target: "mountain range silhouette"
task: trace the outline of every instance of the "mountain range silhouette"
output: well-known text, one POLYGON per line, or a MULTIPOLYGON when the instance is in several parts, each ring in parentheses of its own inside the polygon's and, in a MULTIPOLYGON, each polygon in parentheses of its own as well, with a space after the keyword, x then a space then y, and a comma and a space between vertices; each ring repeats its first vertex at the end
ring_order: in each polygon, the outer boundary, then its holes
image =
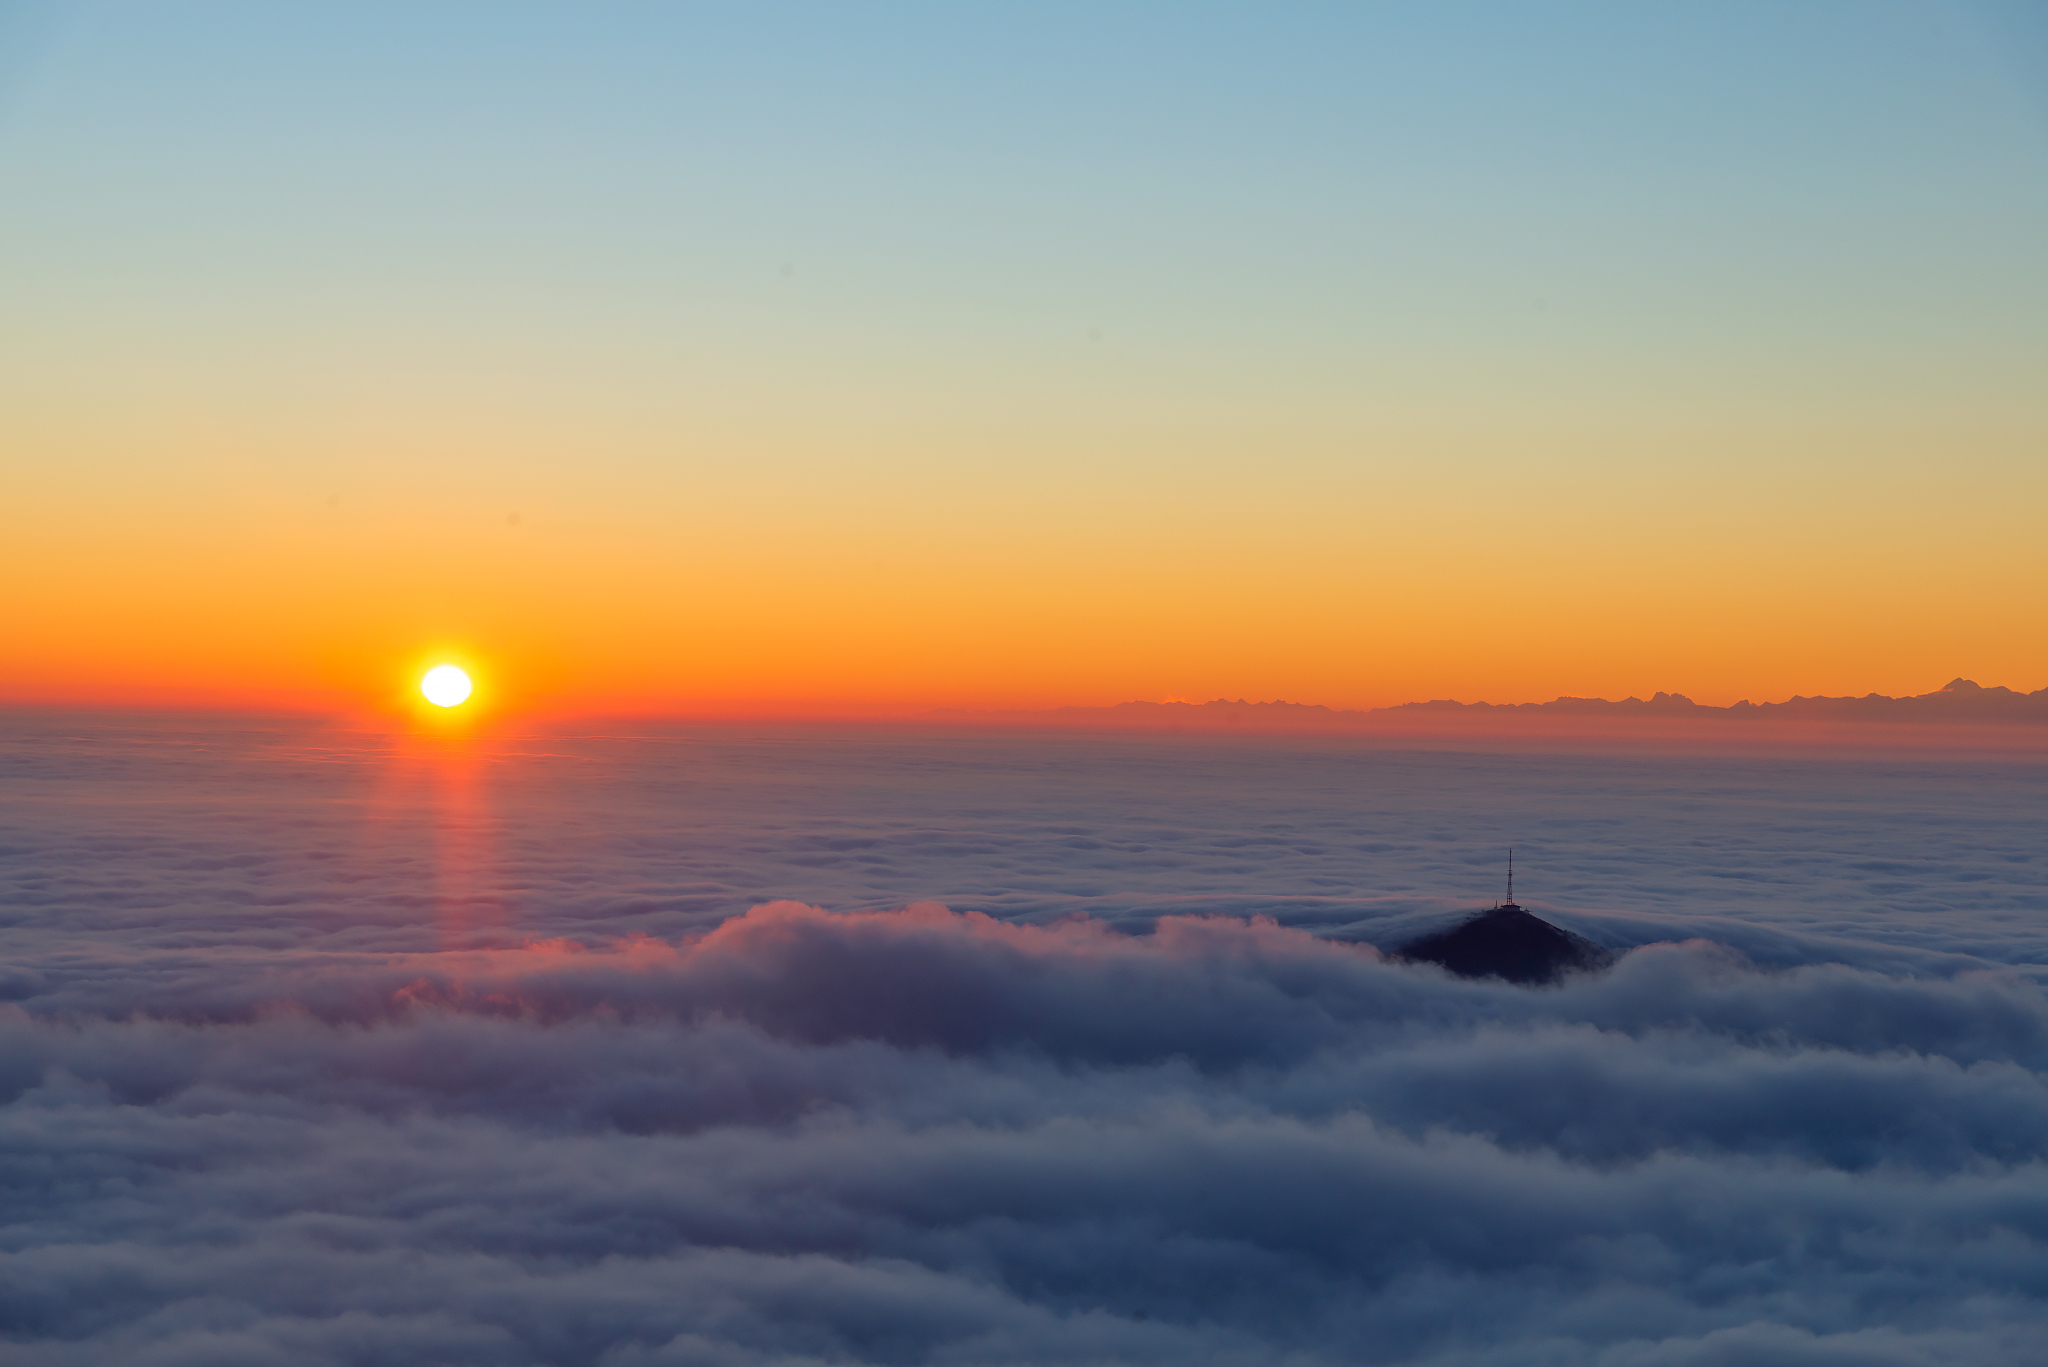
MULTIPOLYGON (((1587 717, 1935 723, 2048 724, 2048 687, 2027 693, 2000 686, 1985 687, 1960 676, 1933 693, 1898 697, 1872 693, 1861 696, 1796 696, 1786 701, 1755 703, 1746 699, 1725 707, 1701 704, 1682 694, 1659 691, 1647 700, 1632 696, 1621 700, 1562 696, 1548 702, 1502 704, 1436 699, 1373 709, 1345 710, 1314 704, 1217 699, 1202 703, 1133 701, 1109 706, 1068 706, 1035 713, 1006 714, 1050 720, 1249 725, 1344 723, 1425 715, 1541 715, 1587 717)), ((950 715, 993 715, 961 712, 950 715)))
POLYGON ((1564 697, 1545 703, 1504 704, 1462 703, 1452 700, 1407 703, 1377 712, 1491 711, 1531 711, 1578 715, 1678 716, 1719 715, 1737 718, 1781 718, 1874 721, 2048 721, 2048 687, 2026 694, 2002 686, 1986 687, 1959 676, 1937 691, 1897 698, 1873 692, 1859 697, 1797 696, 1782 702, 1753 703, 1746 699, 1725 707, 1698 704, 1683 694, 1659 692, 1647 701, 1632 697, 1619 701, 1564 697))

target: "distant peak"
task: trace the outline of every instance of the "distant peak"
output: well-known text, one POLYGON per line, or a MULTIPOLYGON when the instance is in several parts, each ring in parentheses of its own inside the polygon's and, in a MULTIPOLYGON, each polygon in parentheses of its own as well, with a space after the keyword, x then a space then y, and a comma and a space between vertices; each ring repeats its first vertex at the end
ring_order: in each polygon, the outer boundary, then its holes
POLYGON ((1526 986, 1553 982, 1572 971, 1597 971, 1613 963, 1614 955, 1593 941, 1541 919, 1511 901, 1470 915, 1455 927, 1408 942, 1391 955, 1398 960, 1433 963, 1463 978, 1495 977, 1526 986))
POLYGON ((1898 698, 1873 692, 1860 697, 1797 695, 1785 701, 1758 703, 1747 699, 1729 706, 1702 705, 1683 693, 1658 690, 1647 700, 1632 695, 1622 700, 1561 696, 1548 702, 1496 703, 1438 699, 1363 710, 1344 710, 1316 704, 1220 697, 1202 703, 1173 698, 1158 702, 1126 702, 1109 706, 1061 707, 1040 715, 1079 722, 1089 719, 1155 725, 1251 728, 1370 724, 1373 720, 1425 714, 1504 718, 1522 716, 1704 720, 1713 718, 1864 722, 1982 723, 2048 725, 2048 686, 2028 694, 1958 676, 1936 691, 1898 698))

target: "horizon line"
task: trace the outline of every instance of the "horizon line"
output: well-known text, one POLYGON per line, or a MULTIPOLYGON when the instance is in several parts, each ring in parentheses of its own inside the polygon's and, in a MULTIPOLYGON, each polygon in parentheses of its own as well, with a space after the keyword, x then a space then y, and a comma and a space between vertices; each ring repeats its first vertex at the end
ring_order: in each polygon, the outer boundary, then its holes
MULTIPOLYGON (((547 703, 510 709, 513 715, 544 721, 645 721, 722 723, 917 724, 981 721, 999 723, 1190 718, 1223 713, 1257 713, 1262 719, 1328 723, 1499 718, 1570 717, 1576 720, 1780 719, 1785 720, 1908 720, 1909 711, 1930 722, 2048 721, 2048 686, 2028 692, 2001 685, 1984 686, 1959 676, 1942 687, 1923 694, 1795 695, 1779 701, 1701 704, 1682 693, 1658 690, 1647 700, 1632 694, 1619 700, 1561 694, 1549 700, 1500 703, 1439 698, 1368 707, 1341 707, 1276 698, 1130 699, 1112 703, 1068 703, 1021 707, 928 706, 919 708, 843 703, 666 706, 635 701, 572 708, 547 703)), ((23 698, 0 701, 0 713, 324 719, 395 720, 388 709, 342 703, 267 704, 231 701, 55 700, 23 698)))

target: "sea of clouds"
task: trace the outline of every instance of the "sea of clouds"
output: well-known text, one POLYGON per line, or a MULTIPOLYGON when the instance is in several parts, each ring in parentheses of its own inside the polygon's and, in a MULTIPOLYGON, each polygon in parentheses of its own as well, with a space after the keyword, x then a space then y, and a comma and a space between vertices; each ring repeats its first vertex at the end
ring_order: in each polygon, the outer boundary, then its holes
POLYGON ((1370 741, 836 730, 558 731, 449 750, 305 723, 16 714, 0 724, 0 1346, 8 1364, 1004 1364, 1008 1363, 1883 1364, 2038 1362, 2048 1331, 2048 764, 2020 754, 1475 750, 1370 741), (1625 954, 1611 972, 1543 990, 1461 981, 1377 950, 1494 899, 1512 842, 1522 903, 1625 954))

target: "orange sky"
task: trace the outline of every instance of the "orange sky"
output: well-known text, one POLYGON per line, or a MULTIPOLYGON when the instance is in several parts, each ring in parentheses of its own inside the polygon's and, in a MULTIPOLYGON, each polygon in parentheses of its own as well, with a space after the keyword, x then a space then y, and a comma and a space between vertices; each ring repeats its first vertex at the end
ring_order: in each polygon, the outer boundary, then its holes
POLYGON ((2029 690, 2045 685, 2048 496, 2048 117, 1979 33, 1881 6, 1856 39, 1793 21, 1765 59, 1741 21, 1665 15, 1580 40, 1526 34, 1526 62, 1474 73, 1489 45, 1416 16, 1311 42, 1247 16, 1208 38, 1097 34, 1109 82, 1066 71, 1073 119, 1047 119, 1042 87, 1083 49, 1054 42, 1019 57, 964 37, 820 32, 795 68, 780 38, 730 17, 717 60, 684 88, 644 55, 697 51, 662 18, 526 12, 487 37, 428 21, 392 56, 383 8, 306 18, 232 7, 187 24, 120 7, 121 21, 59 24, 0 90, 0 173, 15 190, 0 224, 1 700, 360 708, 386 706, 432 657, 466 658, 499 710, 882 713, 1226 696, 1370 706, 1441 696, 1500 701, 1682 690, 1701 701, 1933 689, 1958 674, 2029 690))
POLYGON ((36 580, 10 618, 8 690, 19 699, 351 706, 381 699, 437 657, 464 659, 503 701, 567 710, 858 711, 1244 695, 1362 707, 1437 695, 1500 700, 1681 690, 1713 702, 1817 692, 1925 692, 1958 673, 2029 689, 2048 681, 2040 640, 2011 626, 2037 611, 2030 499, 2003 501, 1868 475, 1836 496, 1831 523, 1807 523, 1808 508, 1748 504, 1761 472, 1723 469, 1647 489, 1596 478, 1544 491, 1532 480, 1466 498, 1459 484, 1375 490, 1333 477, 1321 499, 1200 474, 1158 489, 1092 487, 1091 507, 996 507, 901 482, 902 508, 851 480, 722 527, 681 490, 620 513, 521 499, 515 508, 409 504, 399 490, 329 502, 314 483, 265 507, 188 495, 50 518, 18 530, 5 553, 36 580))

